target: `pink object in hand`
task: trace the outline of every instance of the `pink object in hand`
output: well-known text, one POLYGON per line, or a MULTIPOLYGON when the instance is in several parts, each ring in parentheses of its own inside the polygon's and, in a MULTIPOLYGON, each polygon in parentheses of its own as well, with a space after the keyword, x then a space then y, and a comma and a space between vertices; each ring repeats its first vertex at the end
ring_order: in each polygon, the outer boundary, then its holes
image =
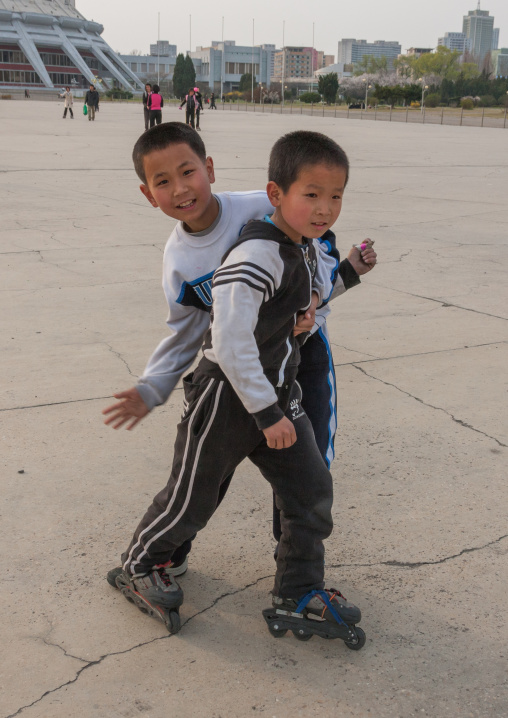
POLYGON ((369 241, 365 241, 360 244, 355 244, 352 246, 356 248, 360 251, 363 251, 368 248, 373 246, 372 245, 374 244, 374 240, 367 240, 369 241))

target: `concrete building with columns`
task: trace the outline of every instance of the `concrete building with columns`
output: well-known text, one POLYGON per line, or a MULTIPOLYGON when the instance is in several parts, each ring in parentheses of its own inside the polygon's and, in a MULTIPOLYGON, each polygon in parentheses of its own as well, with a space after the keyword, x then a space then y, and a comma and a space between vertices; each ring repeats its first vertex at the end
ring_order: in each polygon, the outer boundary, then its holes
POLYGON ((100 23, 88 20, 75 8, 75 0, 0 0, 0 90, 28 89, 32 91, 60 90, 67 85, 76 89, 85 88, 93 82, 101 91, 117 87, 136 93, 143 90, 141 81, 101 37, 104 28, 100 23))

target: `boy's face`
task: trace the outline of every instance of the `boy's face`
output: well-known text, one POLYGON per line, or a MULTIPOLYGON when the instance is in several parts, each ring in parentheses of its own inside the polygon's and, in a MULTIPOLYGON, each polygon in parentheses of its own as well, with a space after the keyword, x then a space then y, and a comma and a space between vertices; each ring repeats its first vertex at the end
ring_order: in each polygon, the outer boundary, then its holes
POLYGON ((139 187, 153 207, 158 207, 167 215, 184 223, 190 232, 197 232, 208 228, 216 218, 218 209, 211 192, 211 184, 215 181, 213 163, 210 157, 204 162, 187 144, 181 143, 151 152, 144 159, 144 166, 147 182, 139 187))
POLYGON ((317 238, 323 235, 335 222, 340 214, 342 206, 342 199, 346 183, 346 170, 341 167, 323 164, 304 167, 299 173, 297 178, 285 194, 275 182, 269 182, 267 188, 268 197, 276 210, 272 218, 279 228, 283 231, 294 241, 299 241, 302 237, 317 238))

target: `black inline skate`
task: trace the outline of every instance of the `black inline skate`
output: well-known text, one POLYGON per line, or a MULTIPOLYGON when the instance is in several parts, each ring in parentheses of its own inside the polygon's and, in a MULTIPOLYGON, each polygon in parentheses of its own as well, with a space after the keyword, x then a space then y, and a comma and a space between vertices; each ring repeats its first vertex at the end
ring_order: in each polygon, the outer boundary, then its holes
POLYGON ((148 575, 136 577, 132 577, 120 567, 108 571, 107 577, 108 583, 119 590, 129 602, 134 603, 140 611, 163 622, 171 634, 177 633, 181 627, 179 608, 183 602, 183 592, 175 578, 165 567, 158 568, 148 575))
POLYGON ((361 621, 361 612, 359 608, 345 599, 340 592, 334 589, 312 590, 299 600, 279 597, 274 596, 272 600, 273 608, 266 609, 262 612, 272 636, 279 638, 284 636, 289 629, 298 640, 308 641, 314 634, 327 639, 341 638, 350 650, 359 650, 364 646, 366 639, 364 631, 355 625, 361 621))

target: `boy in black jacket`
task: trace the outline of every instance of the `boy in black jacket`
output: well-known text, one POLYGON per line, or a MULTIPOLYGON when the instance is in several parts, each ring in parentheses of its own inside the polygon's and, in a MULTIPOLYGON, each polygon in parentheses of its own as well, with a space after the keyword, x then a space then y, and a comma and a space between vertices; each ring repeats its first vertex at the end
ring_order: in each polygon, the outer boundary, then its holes
MULTIPOLYGON (((296 378, 301 337, 294 337, 296 317, 311 306, 313 289, 318 293, 319 304, 328 302, 333 292, 329 268, 321 273, 317 262, 325 261, 316 251, 316 238, 327 232, 338 218, 349 171, 348 157, 332 139, 313 132, 294 132, 280 139, 271 151, 267 192, 275 211, 270 219, 249 223, 213 277, 213 319, 203 347, 204 356, 195 372, 184 380, 186 407, 177 435, 173 467, 168 485, 158 494, 139 525, 127 551, 122 555, 123 570, 115 582, 125 595, 146 612, 165 621, 171 631, 180 629, 176 612, 184 597, 175 579, 165 571, 176 548, 206 525, 216 508, 221 485, 244 458, 249 457, 272 486, 281 515, 282 530, 272 599, 276 610, 295 614, 306 623, 305 631, 316 632, 306 626, 321 621, 347 627, 339 637, 357 648, 362 643, 361 630, 353 628, 361 619, 360 610, 334 589, 324 590, 324 540, 331 532, 332 479, 317 446, 310 422, 301 407, 301 393, 296 378), (322 286, 316 285, 316 276, 324 277, 322 286)), ((347 259, 338 268, 345 284, 359 279, 347 259)))

